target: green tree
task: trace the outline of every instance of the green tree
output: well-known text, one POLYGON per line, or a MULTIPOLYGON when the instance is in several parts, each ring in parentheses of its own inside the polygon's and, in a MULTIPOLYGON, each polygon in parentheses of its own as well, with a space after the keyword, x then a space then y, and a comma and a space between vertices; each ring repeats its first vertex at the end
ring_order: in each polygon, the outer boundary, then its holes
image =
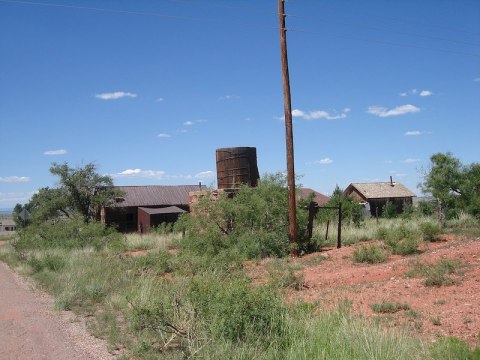
POLYGON ((467 165, 463 164, 449 152, 447 153, 438 153, 434 154, 430 157, 431 162, 429 170, 424 176, 424 180, 420 185, 421 190, 425 193, 431 193, 438 201, 443 212, 446 208, 450 217, 462 210, 477 216, 480 216, 480 164, 474 163, 467 165))
MULTIPOLYGON (((111 177, 97 173, 95 164, 89 163, 83 167, 73 168, 69 167, 67 163, 59 164, 54 162, 50 169, 51 173, 59 177, 59 187, 55 188, 41 188, 24 207, 31 212, 31 222, 41 222, 51 219, 62 217, 70 218, 75 214, 79 214, 83 219, 86 224, 97 218, 98 213, 101 207, 108 204, 116 197, 121 195, 119 191, 114 189, 111 177)), ((22 211, 20 206, 17 210, 22 211)))
MULTIPOLYGON (((348 196, 344 196, 342 189, 337 185, 329 201, 324 206, 338 207, 341 202, 342 206, 342 221, 352 223, 359 227, 363 220, 362 207, 357 201, 352 198, 348 196)), ((337 210, 333 211, 329 211, 328 215, 320 215, 320 219, 325 220, 325 216, 330 220, 338 218, 337 210)))

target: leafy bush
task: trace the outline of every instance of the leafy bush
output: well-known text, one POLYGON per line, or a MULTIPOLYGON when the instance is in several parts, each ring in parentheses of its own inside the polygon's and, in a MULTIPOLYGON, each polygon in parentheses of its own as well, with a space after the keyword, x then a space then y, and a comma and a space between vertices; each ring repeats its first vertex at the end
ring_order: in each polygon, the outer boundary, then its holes
POLYGON ((385 262, 388 257, 388 253, 383 246, 379 245, 375 245, 371 244, 373 245, 362 246, 354 250, 353 255, 353 261, 360 263, 367 263, 372 264, 385 262))
POLYGON ((21 230, 17 241, 12 244, 18 252, 23 252, 34 249, 44 249, 53 248, 74 249, 79 248, 92 247, 98 250, 106 246, 117 247, 124 247, 124 236, 113 229, 106 226, 98 222, 85 223, 81 217, 76 217, 69 219, 64 219, 53 222, 46 222, 38 224, 33 224, 21 230))
POLYGON ((395 203, 388 201, 387 201, 382 210, 382 216, 385 218, 389 219, 396 218, 398 215, 398 211, 397 206, 395 203))
POLYGON ((392 252, 399 255, 407 255, 416 253, 419 245, 420 244, 417 237, 417 233, 413 230, 409 229, 402 225, 401 226, 393 227, 389 229, 382 227, 377 232, 377 236, 382 239, 387 246, 391 248, 392 252))
MULTIPOLYGON (((282 257, 288 255, 290 248, 288 237, 288 201, 285 177, 281 175, 266 175, 260 182, 259 186, 255 188, 244 186, 237 190, 233 197, 225 193, 221 193, 216 199, 213 195, 204 196, 195 206, 193 214, 188 214, 181 217, 176 227, 186 229, 186 236, 180 243, 182 248, 195 254, 207 254, 214 256, 227 249, 235 248, 237 253, 245 259, 270 256, 282 257)), ((316 249, 314 243, 307 238, 306 227, 308 214, 306 209, 302 206, 298 206, 297 212, 298 220, 298 249, 299 253, 309 252, 316 249)))
POLYGON ((419 225, 422 232, 424 241, 433 242, 437 241, 439 240, 438 236, 441 232, 442 231, 442 227, 437 223, 430 222, 426 222, 419 225))

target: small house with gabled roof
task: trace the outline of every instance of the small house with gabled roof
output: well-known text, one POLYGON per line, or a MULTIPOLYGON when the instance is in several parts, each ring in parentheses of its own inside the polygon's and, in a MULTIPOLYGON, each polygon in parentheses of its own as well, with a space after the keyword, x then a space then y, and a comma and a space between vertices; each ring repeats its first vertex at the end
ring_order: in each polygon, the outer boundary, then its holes
POLYGON ((401 213, 406 205, 411 206, 416 195, 404 185, 398 182, 389 181, 391 182, 359 183, 351 183, 344 191, 344 196, 349 196, 361 203, 368 204, 372 216, 380 216, 382 213, 385 205, 389 202, 395 205, 398 213, 401 213))

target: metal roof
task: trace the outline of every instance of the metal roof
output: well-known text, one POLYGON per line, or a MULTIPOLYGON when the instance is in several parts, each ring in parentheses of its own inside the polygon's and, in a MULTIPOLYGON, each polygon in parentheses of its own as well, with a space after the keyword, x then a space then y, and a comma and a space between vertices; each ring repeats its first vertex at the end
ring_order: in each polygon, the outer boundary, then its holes
POLYGON ((175 206, 167 206, 169 207, 159 208, 150 208, 140 207, 138 208, 150 215, 163 214, 175 214, 186 213, 186 211, 175 206))
POLYGON ((201 190, 205 190, 207 186, 201 185, 179 185, 175 186, 161 185, 152 185, 148 186, 115 186, 114 188, 123 192, 124 192, 124 197, 116 198, 114 203, 107 207, 124 207, 157 206, 166 206, 183 205, 188 206, 189 202, 189 192, 201 190))
POLYGON ((388 198, 396 198, 415 197, 416 195, 405 186, 398 182, 381 182, 377 183, 351 183, 344 192, 347 194, 349 194, 355 189, 362 195, 367 199, 388 198))
POLYGON ((298 191, 297 197, 300 199, 305 199, 309 197, 311 193, 314 193, 315 195, 313 199, 319 206, 322 206, 326 204, 330 199, 329 197, 314 190, 309 188, 299 188, 298 191))

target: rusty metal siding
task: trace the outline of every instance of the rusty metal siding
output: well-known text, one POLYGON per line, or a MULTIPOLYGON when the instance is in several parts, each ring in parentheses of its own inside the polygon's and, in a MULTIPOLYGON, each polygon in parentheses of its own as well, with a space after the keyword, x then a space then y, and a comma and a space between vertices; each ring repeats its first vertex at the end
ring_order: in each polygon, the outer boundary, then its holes
POLYGON ((138 211, 138 231, 141 233, 148 233, 150 230, 151 226, 150 221, 151 217, 143 208, 139 208, 138 211))
POLYGON ((235 189, 241 184, 245 184, 253 187, 257 186, 259 177, 257 162, 256 147, 235 147, 233 148, 221 148, 216 150, 217 181, 218 189, 235 189))

